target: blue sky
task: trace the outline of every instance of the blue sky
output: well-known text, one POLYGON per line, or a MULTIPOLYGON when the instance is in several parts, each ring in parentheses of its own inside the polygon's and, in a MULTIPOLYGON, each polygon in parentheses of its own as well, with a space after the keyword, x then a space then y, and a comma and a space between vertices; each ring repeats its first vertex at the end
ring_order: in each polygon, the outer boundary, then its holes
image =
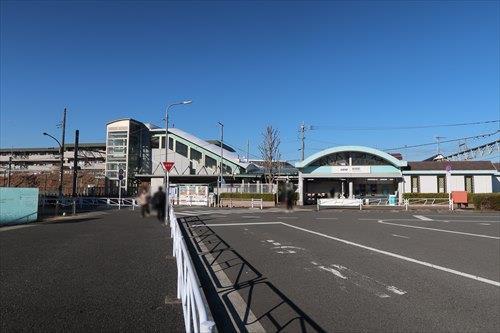
MULTIPOLYGON (((40 134, 45 131, 60 136, 56 124, 60 121, 63 108, 68 107, 68 141, 73 142, 74 129, 79 129, 82 142, 105 141, 105 122, 124 117, 132 117, 145 122, 161 124, 166 103, 191 98, 194 104, 176 109, 172 114, 172 124, 202 138, 215 138, 219 136, 218 121, 225 123, 225 137, 228 143, 243 148, 250 139, 252 155, 259 155, 257 147, 264 127, 269 123, 281 130, 281 149, 284 159, 298 159, 300 155, 298 129, 301 122, 316 127, 306 135, 306 156, 324 148, 341 144, 356 144, 387 148, 432 142, 437 135, 452 139, 497 131, 498 123, 440 128, 391 130, 338 130, 343 129, 463 123, 500 119, 499 48, 500 6, 498 1, 346 2, 335 1, 305 2, 189 2, 77 1, 63 2, 35 1, 1 1, 0 146, 52 146, 52 142, 40 134)), ((407 159, 420 159, 434 154, 436 146, 401 150, 407 159)), ((457 151, 457 142, 441 146, 446 154, 457 151)), ((469 146, 496 139, 499 135, 481 140, 468 140, 469 146)))

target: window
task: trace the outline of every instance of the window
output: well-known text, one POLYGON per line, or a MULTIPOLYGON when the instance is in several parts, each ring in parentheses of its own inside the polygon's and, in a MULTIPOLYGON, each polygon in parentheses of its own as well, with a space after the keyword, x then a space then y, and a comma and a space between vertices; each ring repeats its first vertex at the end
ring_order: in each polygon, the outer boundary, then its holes
POLYGON ((192 148, 190 150, 190 159, 196 161, 200 162, 202 159, 202 153, 199 151, 192 148))
POLYGON ((187 145, 184 144, 178 141, 176 141, 176 153, 177 153, 185 157, 188 157, 188 149, 187 145))
POLYGON ((156 149, 160 148, 159 142, 159 138, 158 136, 154 136, 152 137, 151 138, 151 143, 150 141, 151 147, 152 149, 156 149))
POLYGON ((465 190, 466 192, 470 193, 474 193, 474 185, 473 176, 464 176, 465 190))
POLYGON ((446 193, 446 177, 443 175, 438 175, 437 178, 437 192, 440 193, 446 193))
POLYGON ((165 136, 161 136, 161 148, 164 149, 165 149, 165 136))
POLYGON ((411 176, 411 192, 414 193, 419 193, 420 191, 419 176, 411 176))
POLYGON ((217 161, 214 159, 206 155, 205 158, 205 165, 207 168, 216 169, 217 167, 217 161))
POLYGON ((174 142, 173 138, 169 137, 169 149, 172 150, 173 150, 174 146, 174 142))

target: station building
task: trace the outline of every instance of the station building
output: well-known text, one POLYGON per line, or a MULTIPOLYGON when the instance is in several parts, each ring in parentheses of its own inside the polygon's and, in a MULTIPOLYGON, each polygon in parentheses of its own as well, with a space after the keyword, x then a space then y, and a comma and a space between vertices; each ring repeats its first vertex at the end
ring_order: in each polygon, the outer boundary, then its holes
POLYGON ((500 174, 496 166, 488 161, 422 161, 410 162, 403 160, 400 154, 392 155, 376 149, 360 146, 340 146, 321 151, 294 165, 299 170, 298 181, 299 204, 314 204, 318 198, 381 198, 396 194, 401 202, 403 193, 447 193, 451 191, 466 191, 472 193, 489 193, 500 190, 500 174))
MULTIPOLYGON (((205 140, 177 128, 169 128, 166 141, 165 129, 130 118, 113 120, 106 125, 106 143, 81 143, 79 151, 79 166, 81 170, 91 169, 98 177, 102 177, 103 192, 109 196, 117 195, 120 187, 119 170, 123 170, 124 178, 121 184, 122 194, 132 196, 136 194, 140 185, 146 182, 153 190, 163 185, 164 172, 160 163, 165 160, 165 149, 168 141, 168 160, 175 163, 170 175, 171 184, 205 185, 211 193, 216 187, 222 159, 222 174, 224 181, 231 191, 239 187, 239 191, 264 193, 277 191, 278 186, 265 184, 266 167, 264 162, 238 155, 234 149, 216 140, 205 140)), ((403 193, 445 193, 456 190, 478 193, 500 192, 500 164, 487 161, 407 161, 399 154, 390 154, 373 148, 360 146, 340 146, 323 150, 293 165, 285 161, 276 161, 273 166, 278 182, 288 182, 296 185, 300 204, 315 204, 318 198, 386 198, 391 194, 396 194, 401 201, 403 193)), ((35 173, 43 171, 58 171, 60 154, 57 148, 11 148, 0 150, 0 166, 6 179, 7 169, 16 172, 35 173)), ((65 172, 71 170, 73 159, 73 145, 67 144, 64 158, 65 172)))

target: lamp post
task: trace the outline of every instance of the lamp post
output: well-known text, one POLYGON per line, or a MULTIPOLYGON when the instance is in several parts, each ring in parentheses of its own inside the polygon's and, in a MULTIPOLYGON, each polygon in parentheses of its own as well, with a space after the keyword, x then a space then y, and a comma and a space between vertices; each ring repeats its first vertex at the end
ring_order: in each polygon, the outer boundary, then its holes
MULTIPOLYGON (((169 147, 168 130, 168 118, 169 110, 173 107, 179 105, 184 105, 191 104, 193 100, 186 100, 184 101, 178 102, 170 104, 166 109, 165 118, 165 161, 168 162, 168 151, 169 147)), ((169 196, 169 172, 165 170, 164 177, 164 182, 166 194, 165 217, 165 223, 168 224, 169 220, 170 197, 169 196)))
POLYGON ((218 206, 220 207, 221 200, 220 197, 220 191, 222 183, 223 165, 223 138, 224 128, 224 124, 220 122, 217 123, 221 126, 221 138, 220 143, 221 151, 220 162, 219 175, 217 185, 217 192, 218 206))
POLYGON ((63 170, 64 164, 64 151, 63 147, 59 141, 53 136, 45 132, 42 134, 51 138, 56 141, 59 146, 60 150, 61 157, 60 160, 60 183, 58 189, 58 195, 60 199, 62 196, 63 179, 63 175, 64 169, 63 170))

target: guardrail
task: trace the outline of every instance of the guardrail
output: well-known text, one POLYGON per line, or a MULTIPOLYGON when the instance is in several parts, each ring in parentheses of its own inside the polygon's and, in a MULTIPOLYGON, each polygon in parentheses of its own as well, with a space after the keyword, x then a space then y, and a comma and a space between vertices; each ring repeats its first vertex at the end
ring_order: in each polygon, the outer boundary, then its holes
POLYGON ((81 209, 85 207, 117 207, 121 210, 121 207, 132 207, 133 211, 138 205, 135 198, 112 198, 90 197, 81 197, 71 198, 73 197, 65 198, 53 198, 39 197, 39 204, 43 209, 47 206, 54 206, 56 209, 56 215, 59 208, 72 207, 73 214, 77 213, 76 212, 77 208, 81 209))
POLYGON ((185 326, 186 332, 189 333, 193 332, 198 333, 214 332, 216 330, 215 323, 209 319, 209 312, 203 298, 200 284, 193 264, 188 251, 187 246, 181 231, 173 208, 170 209, 169 216, 171 231, 171 236, 173 239, 173 255, 176 259, 178 277, 177 282, 177 296, 182 302, 185 326))
POLYGON ((413 205, 418 206, 434 206, 432 207, 441 206, 445 207, 447 206, 449 210, 454 210, 454 206, 453 199, 445 198, 409 198, 404 200, 404 204, 406 208, 408 211, 408 207, 413 205))
MULTIPOLYGON (((226 205, 227 205, 231 208, 235 207, 235 204, 243 202, 248 203, 249 203, 251 209, 252 208, 258 208, 263 209, 264 202, 262 198, 257 199, 253 198, 248 199, 244 198, 234 198, 228 197, 230 198, 221 198, 221 206, 226 205)), ((274 201, 273 204, 274 206, 274 201)))

